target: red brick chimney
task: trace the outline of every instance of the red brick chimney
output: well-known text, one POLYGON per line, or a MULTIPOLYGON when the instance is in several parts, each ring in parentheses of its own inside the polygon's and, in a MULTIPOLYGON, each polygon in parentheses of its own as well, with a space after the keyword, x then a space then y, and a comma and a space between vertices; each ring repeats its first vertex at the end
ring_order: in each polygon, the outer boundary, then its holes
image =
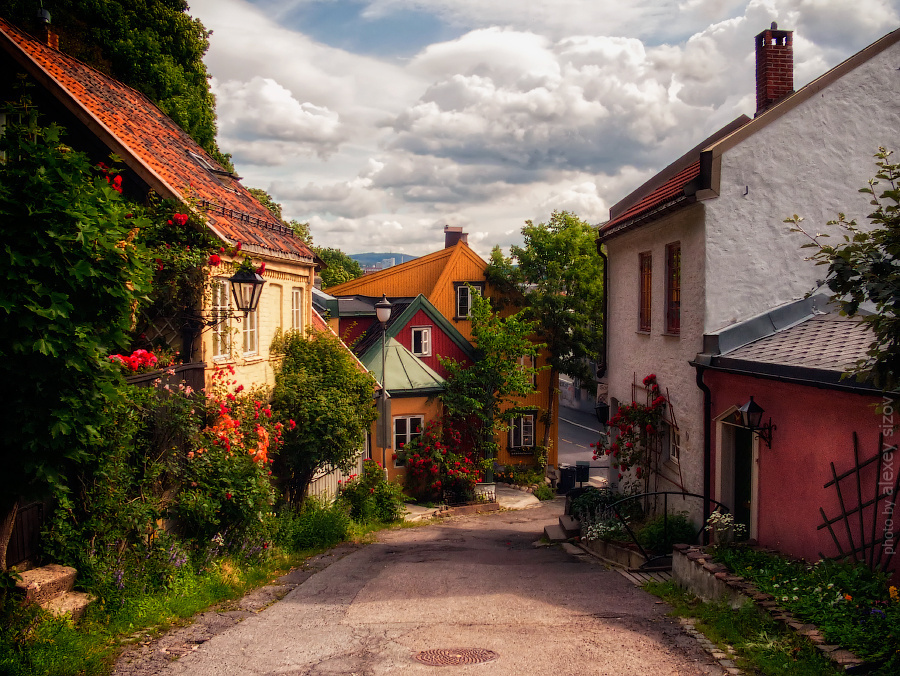
POLYGON ((456 245, 460 241, 465 244, 467 244, 467 233, 464 233, 461 226, 453 226, 445 225, 444 229, 445 237, 445 248, 449 248, 456 245))
POLYGON ((759 115, 783 97, 793 92, 793 66, 792 31, 778 30, 777 23, 772 22, 771 28, 763 31, 755 37, 756 61, 756 90, 757 108, 755 116, 759 115))

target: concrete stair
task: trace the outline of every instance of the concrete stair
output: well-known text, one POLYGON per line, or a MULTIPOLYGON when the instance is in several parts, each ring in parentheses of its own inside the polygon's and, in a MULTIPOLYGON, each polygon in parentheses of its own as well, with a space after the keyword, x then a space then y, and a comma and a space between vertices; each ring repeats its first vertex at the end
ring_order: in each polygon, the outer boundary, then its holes
POLYGON ((15 586, 26 602, 36 603, 56 616, 70 615, 75 622, 83 615, 88 605, 95 599, 87 593, 73 591, 77 573, 76 569, 55 564, 39 567, 21 573, 21 579, 15 586))
POLYGON ((551 542, 564 542, 580 535, 580 522, 569 515, 564 515, 559 518, 558 524, 553 524, 545 527, 544 532, 544 537, 551 542))

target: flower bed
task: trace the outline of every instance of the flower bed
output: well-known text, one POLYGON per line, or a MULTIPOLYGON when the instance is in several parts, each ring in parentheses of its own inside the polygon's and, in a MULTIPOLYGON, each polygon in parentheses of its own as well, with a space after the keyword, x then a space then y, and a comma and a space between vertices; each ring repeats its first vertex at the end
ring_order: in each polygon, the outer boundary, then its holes
POLYGON ((733 607, 751 599, 772 617, 811 641, 815 646, 843 668, 863 669, 884 674, 897 674, 900 666, 900 595, 895 587, 888 586, 884 577, 873 573, 864 567, 825 561, 814 564, 787 560, 770 550, 745 546, 702 549, 678 544, 672 571, 679 583, 706 600, 726 598, 733 607))

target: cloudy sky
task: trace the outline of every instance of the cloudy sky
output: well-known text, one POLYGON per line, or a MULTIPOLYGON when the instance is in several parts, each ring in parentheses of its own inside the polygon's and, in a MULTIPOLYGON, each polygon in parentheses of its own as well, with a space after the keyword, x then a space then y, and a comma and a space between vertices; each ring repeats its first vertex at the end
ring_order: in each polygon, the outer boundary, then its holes
POLYGON ((316 244, 338 247, 349 253, 392 251, 420 255, 442 247, 444 224, 463 225, 474 249, 486 257, 493 245, 520 242, 524 220, 545 221, 553 210, 568 209, 594 225, 608 219, 608 207, 706 136, 743 112, 751 116, 755 110, 753 36, 774 22, 794 32, 796 89, 900 25, 900 0, 422 0, 190 0, 190 12, 213 31, 207 61, 217 102, 220 147, 231 154, 246 186, 266 188, 283 206, 286 217, 310 222, 316 244))

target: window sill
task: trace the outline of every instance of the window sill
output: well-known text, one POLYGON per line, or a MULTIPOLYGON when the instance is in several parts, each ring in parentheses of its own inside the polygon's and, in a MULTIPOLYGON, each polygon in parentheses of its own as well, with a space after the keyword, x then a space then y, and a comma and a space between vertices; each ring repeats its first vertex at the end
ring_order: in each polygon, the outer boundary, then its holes
POLYGON ((523 455, 533 455, 534 451, 534 447, 511 447, 507 449, 508 454, 512 456, 523 455))
POLYGON ((640 330, 640 329, 636 331, 637 336, 638 335, 648 336, 652 335, 650 330, 640 330))
POLYGON ((417 353, 413 352, 412 354, 417 357, 430 357, 432 356, 431 353, 417 353))
POLYGON ((662 335, 663 337, 680 338, 680 332, 664 332, 659 335, 662 335))
POLYGON ((265 359, 257 353, 252 354, 244 354, 243 359, 245 364, 251 364, 263 361, 265 359))

